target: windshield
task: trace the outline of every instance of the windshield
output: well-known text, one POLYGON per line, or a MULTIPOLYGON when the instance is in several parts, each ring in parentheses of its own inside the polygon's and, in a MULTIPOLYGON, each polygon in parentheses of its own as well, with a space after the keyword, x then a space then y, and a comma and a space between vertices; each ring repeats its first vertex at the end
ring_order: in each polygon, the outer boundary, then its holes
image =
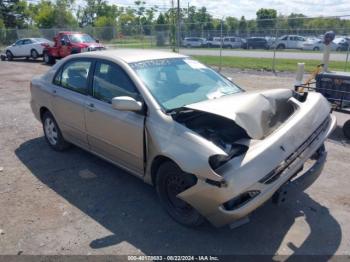
POLYGON ((72 34, 74 35, 69 35, 70 41, 74 43, 90 43, 95 42, 97 41, 90 36, 91 35, 83 34, 72 34))
POLYGON ((242 91, 240 88, 211 69, 196 61, 188 58, 175 58, 167 59, 145 61, 130 64, 155 98, 165 110, 169 111, 187 105, 205 100, 218 98, 222 96, 233 94, 242 91))

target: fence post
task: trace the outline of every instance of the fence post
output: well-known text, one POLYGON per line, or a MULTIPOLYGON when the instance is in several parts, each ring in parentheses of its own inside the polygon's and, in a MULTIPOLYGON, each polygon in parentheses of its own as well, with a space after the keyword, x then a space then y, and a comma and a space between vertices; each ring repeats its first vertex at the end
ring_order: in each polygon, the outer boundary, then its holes
POLYGON ((222 53, 223 37, 223 18, 221 19, 220 32, 220 56, 219 60, 220 58, 219 67, 219 72, 221 72, 222 66, 222 53))
POLYGON ((277 35, 277 28, 275 28, 275 33, 274 48, 273 55, 272 66, 272 70, 275 75, 276 75, 276 68, 275 70, 276 60, 275 62, 276 58, 276 54, 277 42, 278 33, 277 35))
POLYGON ((349 57, 350 43, 348 46, 346 58, 344 69, 345 73, 347 70, 347 66, 349 57))

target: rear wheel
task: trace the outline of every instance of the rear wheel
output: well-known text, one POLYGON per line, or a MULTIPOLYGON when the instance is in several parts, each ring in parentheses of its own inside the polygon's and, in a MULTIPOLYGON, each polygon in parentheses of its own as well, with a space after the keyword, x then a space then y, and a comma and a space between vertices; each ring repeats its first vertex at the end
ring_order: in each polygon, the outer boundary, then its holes
POLYGON ((281 44, 277 46, 277 49, 281 50, 285 49, 285 46, 282 44, 281 44))
POLYGON ((34 49, 32 50, 31 51, 31 58, 34 60, 36 60, 39 56, 38 52, 34 49))
POLYGON ((13 56, 12 52, 8 50, 7 52, 6 50, 6 56, 8 60, 8 61, 12 61, 13 60, 13 56))
POLYGON ((201 225, 205 221, 203 217, 190 205, 186 202, 177 197, 177 195, 196 184, 196 177, 192 175, 185 173, 175 164, 169 161, 161 165, 157 173, 156 184, 156 189, 162 205, 173 219, 179 223, 183 225, 191 227, 195 227, 201 225))
POLYGON ((51 113, 47 111, 48 112, 45 112, 42 118, 43 127, 44 135, 45 133, 45 138, 47 142, 54 150, 58 151, 62 151, 68 148, 70 144, 69 143, 65 141, 59 128, 54 118, 51 113))

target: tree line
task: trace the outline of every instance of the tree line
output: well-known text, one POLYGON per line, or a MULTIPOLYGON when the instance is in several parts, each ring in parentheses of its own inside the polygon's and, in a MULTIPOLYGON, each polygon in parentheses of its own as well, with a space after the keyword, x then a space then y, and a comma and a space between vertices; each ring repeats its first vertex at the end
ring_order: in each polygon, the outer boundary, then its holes
MULTIPOLYGON (((136 33, 151 34, 151 30, 159 31, 170 30, 174 31, 177 18, 177 8, 167 8, 156 6, 151 6, 142 0, 135 1, 133 5, 127 7, 111 4, 105 0, 85 0, 83 5, 77 6, 76 0, 44 0, 29 3, 24 0, 0 0, 0 29, 6 29, 58 28, 113 27, 119 32, 126 34, 136 33)), ((181 8, 179 13, 182 31, 198 31, 221 30, 233 32, 233 33, 243 35, 248 33, 252 34, 260 32, 268 33, 276 29, 282 30, 315 30, 319 29, 328 30, 334 30, 338 33, 345 33, 346 28, 350 28, 350 20, 338 18, 310 18, 302 14, 297 14, 293 13, 287 16, 279 14, 273 9, 259 9, 256 13, 256 19, 248 20, 243 16, 239 18, 231 16, 225 17, 223 21, 212 16, 205 7, 198 8, 194 6, 189 6, 185 8, 181 8)))

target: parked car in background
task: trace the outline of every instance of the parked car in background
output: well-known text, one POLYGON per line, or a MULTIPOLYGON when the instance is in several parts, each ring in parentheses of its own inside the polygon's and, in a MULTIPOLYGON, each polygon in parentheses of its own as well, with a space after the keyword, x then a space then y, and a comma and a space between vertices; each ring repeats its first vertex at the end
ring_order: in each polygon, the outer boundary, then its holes
POLYGON ((197 37, 185 37, 183 41, 182 40, 182 45, 188 48, 195 47, 203 47, 207 46, 207 40, 205 38, 197 37))
POLYGON ((350 40, 347 39, 349 38, 342 37, 340 38, 335 38, 332 42, 336 44, 336 51, 347 51, 349 48, 350 40))
POLYGON ((302 49, 303 45, 303 44, 306 40, 304 37, 296 35, 284 35, 276 40, 273 46, 274 47, 275 47, 278 49, 302 49))
POLYGON ((269 47, 268 40, 266 38, 262 37, 249 37, 251 38, 247 38, 245 43, 244 43, 242 47, 245 49, 268 49, 269 47))
POLYGON ((301 50, 307 50, 318 51, 323 50, 323 41, 317 38, 307 38, 305 42, 303 42, 301 50))
POLYGON ((54 38, 54 46, 47 46, 43 51, 44 62, 47 64, 54 64, 56 59, 59 59, 67 56, 73 54, 84 52, 102 50, 107 49, 103 45, 99 43, 99 41, 94 39, 94 38, 87 34, 78 32, 59 32, 54 38))
POLYGON ((209 37, 207 40, 207 46, 210 47, 220 47, 221 45, 221 37, 209 37))
POLYGON ((154 185, 161 204, 173 219, 186 226, 197 226, 208 220, 216 226, 225 225, 248 215, 273 197, 276 203, 284 202, 290 195, 301 192, 311 185, 321 174, 327 154, 323 144, 336 125, 335 117, 331 115, 331 107, 322 94, 314 92, 300 94, 290 89, 276 89, 264 91, 245 92, 231 81, 203 64, 182 54, 152 50, 131 50, 124 49, 96 52, 87 52, 68 57, 54 66, 44 75, 33 78, 30 88, 32 112, 42 124, 46 141, 53 150, 62 151, 72 143, 101 157, 123 168, 148 183, 154 185))
POLYGON ((18 40, 13 44, 7 47, 6 46, 5 53, 7 58, 10 62, 13 58, 18 58, 22 57, 31 58, 35 60, 43 55, 43 50, 47 47, 54 44, 53 43, 53 42, 43 38, 24 38, 18 40))
POLYGON ((230 48, 241 48, 242 46, 242 41, 240 37, 224 37, 223 40, 223 47, 230 48))
MULTIPOLYGON (((324 49, 324 45, 323 40, 315 38, 309 38, 303 43, 302 48, 304 50, 310 50, 317 51, 321 51, 324 49)), ((349 41, 344 37, 336 37, 331 43, 331 51, 347 51, 349 46, 349 41)))

